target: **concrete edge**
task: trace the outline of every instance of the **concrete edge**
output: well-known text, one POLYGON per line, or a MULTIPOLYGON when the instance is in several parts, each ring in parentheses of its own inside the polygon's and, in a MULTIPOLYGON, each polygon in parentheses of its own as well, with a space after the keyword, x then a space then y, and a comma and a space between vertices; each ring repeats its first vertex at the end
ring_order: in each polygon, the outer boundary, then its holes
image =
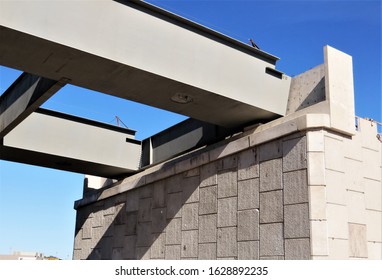
POLYGON ((297 132, 312 129, 318 129, 333 130, 330 126, 330 118, 328 114, 306 114, 301 116, 297 116, 281 123, 279 119, 263 125, 220 142, 211 146, 205 147, 182 156, 151 167, 127 178, 115 184, 108 188, 100 190, 79 200, 75 201, 74 208, 77 209, 87 205, 131 190, 166 178, 195 168, 202 165, 218 160, 222 158, 257 145, 297 132))

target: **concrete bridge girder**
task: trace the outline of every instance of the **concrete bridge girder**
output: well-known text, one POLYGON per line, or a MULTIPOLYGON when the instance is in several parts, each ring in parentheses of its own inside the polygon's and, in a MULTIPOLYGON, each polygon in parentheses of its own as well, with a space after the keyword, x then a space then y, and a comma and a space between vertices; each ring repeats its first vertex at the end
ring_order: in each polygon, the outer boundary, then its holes
POLYGON ((111 178, 115 178, 135 172, 142 167, 162 161, 194 148, 222 139, 248 124, 268 121, 285 115, 291 78, 275 69, 276 57, 195 23, 141 1, 76 1, 0 1, 0 64, 25 71, 1 99, 11 99, 17 115, 9 117, 7 102, 1 102, 5 113, 0 116, 2 124, 0 138, 2 138, 1 159, 16 161, 111 178), (66 83, 86 88, 182 114, 194 118, 143 141, 143 145, 132 137, 125 137, 124 132, 117 137, 114 129, 100 124, 54 112, 43 111, 32 113, 66 83), (25 80, 30 82, 25 89, 25 80), (129 155, 127 161, 121 158, 129 155))
POLYGON ((0 64, 18 69, 54 80, 69 79, 72 84, 189 116, 196 119, 227 127, 240 126, 258 120, 270 120, 285 114, 290 82, 290 78, 274 69, 277 58, 271 55, 241 43, 221 34, 139 1, 29 1, 24 2, 12 1, 0 1, 0 64))
POLYGON ((119 178, 137 172, 140 166, 141 148, 141 142, 134 139, 135 131, 93 121, 43 109, 40 109, 33 113, 3 138, 0 147, 0 159, 30 164, 86 174, 90 174, 112 178, 119 178))

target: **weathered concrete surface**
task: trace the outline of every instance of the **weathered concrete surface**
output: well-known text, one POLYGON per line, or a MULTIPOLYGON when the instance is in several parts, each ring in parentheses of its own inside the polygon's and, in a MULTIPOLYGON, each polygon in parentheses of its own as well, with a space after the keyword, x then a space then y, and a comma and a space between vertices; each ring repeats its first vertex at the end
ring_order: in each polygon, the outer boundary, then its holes
POLYGON ((382 187, 381 182, 381 145, 376 137, 377 127, 372 122, 362 119, 357 119, 358 126, 354 136, 350 137, 329 131, 325 131, 310 133, 309 139, 312 144, 308 154, 314 154, 324 159, 314 163, 312 169, 320 165, 321 180, 310 180, 309 184, 311 232, 312 259, 336 259, 359 258, 382 259, 382 251, 380 250, 382 242, 382 230, 381 221, 382 213, 380 196, 382 187))
POLYGON ((324 64, 322 64, 301 74, 294 77, 291 82, 289 100, 288 98, 287 115, 311 106, 318 103, 326 100, 325 91, 325 71, 324 64))

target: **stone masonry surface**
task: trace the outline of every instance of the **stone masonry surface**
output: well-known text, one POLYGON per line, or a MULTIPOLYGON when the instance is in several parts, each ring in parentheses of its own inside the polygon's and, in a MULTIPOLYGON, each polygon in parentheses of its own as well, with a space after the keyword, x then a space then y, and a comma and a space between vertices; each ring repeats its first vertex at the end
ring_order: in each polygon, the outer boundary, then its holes
POLYGON ((242 136, 237 144, 220 147, 216 150, 202 150, 194 156, 168 165, 147 175, 149 179, 140 178, 132 181, 136 186, 131 188, 128 182, 105 190, 110 194, 102 199, 96 199, 77 208, 76 236, 74 246, 74 259, 319 259, 382 259, 381 145, 375 139, 376 128, 368 121, 360 120, 355 136, 349 137, 323 129, 294 133, 265 143, 248 147, 248 136, 242 136), (172 166, 178 166, 179 173, 172 166))
MULTIPOLYGON (((249 148, 245 145, 227 156, 219 158, 165 178, 153 181, 136 188, 82 207, 78 209, 74 255, 74 259, 268 259, 310 259, 309 216, 306 153, 306 137, 302 132, 282 138, 249 148)), ((362 232, 362 229, 355 228, 354 232, 362 232)), ((244 138, 238 143, 247 143, 244 138)))

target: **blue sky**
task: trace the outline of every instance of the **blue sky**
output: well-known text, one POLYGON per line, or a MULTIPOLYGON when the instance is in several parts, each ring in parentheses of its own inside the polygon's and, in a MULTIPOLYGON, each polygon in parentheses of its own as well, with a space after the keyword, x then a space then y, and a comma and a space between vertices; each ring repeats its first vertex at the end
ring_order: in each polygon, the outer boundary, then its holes
MULTIPOLYGON (((353 59, 356 115, 363 117, 369 117, 378 121, 382 121, 381 108, 381 2, 364 0, 360 1, 259 1, 179 0, 175 1, 150 0, 151 3, 247 43, 249 38, 253 38, 261 49, 281 58, 276 67, 291 77, 323 63, 323 45, 329 45, 351 55, 353 59)), ((40 251, 47 255, 56 255, 61 258, 71 258, 72 252, 75 220, 74 201, 81 198, 83 175, 15 163, 0 161, 0 254, 7 254, 14 250, 31 251, 40 251)), ((141 140, 184 119, 185 117, 128 101, 71 86, 66 86, 43 105, 43 107, 108 123, 116 116, 120 117, 128 127, 138 131, 136 137, 141 140)), ((16 79, 21 72, 0 67, 0 94, 16 79)))

